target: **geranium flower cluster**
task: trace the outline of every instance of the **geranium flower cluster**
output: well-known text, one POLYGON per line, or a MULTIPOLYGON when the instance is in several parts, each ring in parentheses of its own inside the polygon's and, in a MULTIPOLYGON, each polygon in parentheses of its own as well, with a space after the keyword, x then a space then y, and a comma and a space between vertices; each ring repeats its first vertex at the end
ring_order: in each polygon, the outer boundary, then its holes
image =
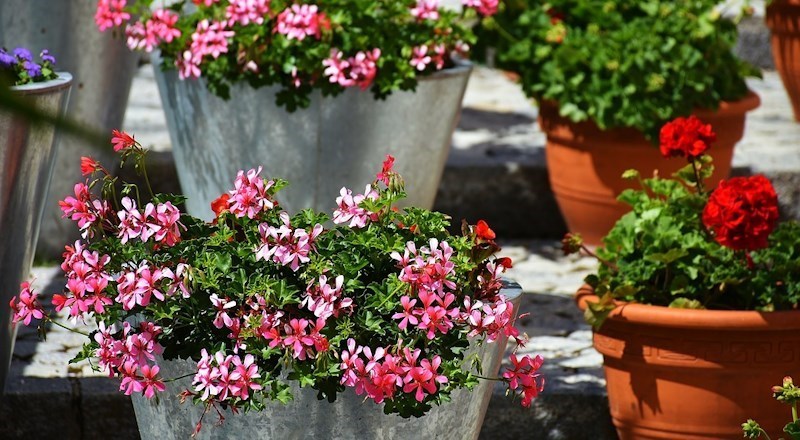
MULTIPOLYGON (((337 226, 325 229, 328 214, 307 210, 293 216, 281 209, 276 194, 287 182, 262 177, 260 168, 239 172, 230 190, 211 203, 216 216, 210 223, 178 212, 179 197, 154 193, 144 200, 139 190, 125 184, 126 192, 118 195, 109 172, 91 159, 82 160, 86 172, 97 179, 79 184, 75 195, 62 202, 63 211, 84 230, 84 239, 66 247, 62 267, 68 280, 64 291, 52 297, 57 312, 64 311, 73 321, 93 319, 99 325, 81 355, 98 357, 97 368, 121 379, 120 391, 152 397, 165 390, 168 380, 160 376, 162 362, 187 357, 198 362, 181 396, 209 407, 220 405, 243 409, 261 409, 265 399, 285 399, 288 392, 287 376, 333 395, 348 388, 403 415, 423 415, 431 406, 442 403, 453 390, 474 385, 479 376, 496 373, 476 370, 460 349, 473 337, 472 350, 494 341, 502 347, 509 336, 521 344, 525 340, 514 327, 515 304, 503 295, 501 275, 511 264, 507 258, 492 258, 499 249, 486 222, 467 227, 461 237, 448 235, 445 215, 416 208, 407 212, 393 206, 402 196, 403 180, 393 169, 393 159, 388 156, 375 180, 359 195, 344 187, 331 214, 337 226), (100 198, 89 189, 102 187, 100 198)), ((542 389, 541 360, 527 356, 514 360, 521 365, 499 379, 509 384, 526 406, 542 389)), ((28 283, 11 302, 15 321, 52 320, 43 311, 28 283)), ((115 130, 113 142, 124 160, 141 164, 144 151, 132 136, 115 130)))
POLYGON ((35 61, 32 53, 27 48, 19 47, 9 52, 5 47, 0 47, 0 80, 9 77, 11 85, 21 85, 33 82, 40 82, 50 80, 57 78, 54 68, 56 61, 46 48, 39 55, 41 62, 35 61))
POLYGON ((152 6, 153 0, 103 0, 98 2, 95 21, 100 30, 123 29, 130 49, 150 52, 159 48, 164 66, 176 69, 182 79, 205 77, 213 91, 225 97, 230 83, 258 79, 257 84, 279 85, 290 92, 291 107, 304 104, 312 88, 321 88, 325 94, 338 93, 349 87, 372 88, 376 96, 383 96, 399 88, 403 90, 413 89, 417 75, 431 73, 452 64, 451 53, 463 51, 474 39, 470 28, 464 24, 477 17, 488 17, 497 12, 498 0, 462 0, 462 12, 443 8, 438 0, 400 0, 375 7, 368 1, 358 5, 328 0, 293 2, 278 0, 260 0, 178 1, 167 8, 163 5, 152 6))
POLYGON ((684 157, 688 164, 668 178, 658 176, 643 178, 634 170, 628 170, 622 177, 639 180, 642 189, 627 189, 619 196, 619 200, 632 205, 632 211, 619 220, 604 239, 604 246, 594 250, 585 247, 578 234, 568 234, 562 242, 565 253, 581 252, 597 258, 600 264, 597 274, 585 279, 602 297, 599 303, 587 309, 591 324, 600 325, 616 301, 622 301, 683 308, 772 311, 797 309, 800 297, 796 287, 800 281, 800 271, 795 263, 800 257, 800 222, 780 220, 777 194, 770 181, 762 175, 735 177, 720 180, 715 188, 706 188, 704 182, 713 175, 711 144, 716 136, 711 126, 693 116, 668 122, 661 130, 661 150, 665 157, 684 157))

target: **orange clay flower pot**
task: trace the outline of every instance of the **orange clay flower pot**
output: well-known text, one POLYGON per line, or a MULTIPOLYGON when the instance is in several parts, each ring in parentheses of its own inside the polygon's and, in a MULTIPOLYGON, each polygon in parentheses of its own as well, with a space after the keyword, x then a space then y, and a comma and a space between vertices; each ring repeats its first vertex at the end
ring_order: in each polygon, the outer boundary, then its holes
MULTIPOLYGON (((630 210, 628 206, 615 199, 623 190, 636 184, 621 178, 622 173, 629 169, 637 169, 646 177, 655 169, 663 176, 668 176, 687 164, 686 160, 678 158, 666 159, 661 156, 659 149, 651 143, 637 130, 630 128, 602 130, 592 121, 575 123, 559 115, 557 105, 552 102, 542 102, 540 106, 539 123, 547 136, 546 155, 550 184, 569 231, 579 233, 587 244, 599 245, 606 234, 620 217, 630 210)), ((716 186, 720 179, 727 178, 730 172, 734 146, 743 136, 746 112, 759 106, 760 98, 752 92, 742 99, 734 102, 723 102, 718 111, 695 111, 695 115, 706 123, 710 123, 717 134, 717 140, 708 152, 714 159, 715 172, 708 184, 716 186)))
POLYGON ((771 31, 771 44, 773 57, 775 64, 791 102, 795 120, 800 121, 800 0, 773 0, 766 10, 766 22, 771 31))
MULTIPOLYGON (((772 398, 771 387, 785 376, 797 373, 800 368, 800 310, 776 312, 688 310, 638 304, 621 303, 594 334, 594 346, 603 355, 611 417, 621 439, 742 439, 741 424, 749 418, 755 419, 773 436, 782 433, 787 407, 772 398)), ((577 292, 576 300, 581 308, 597 300, 591 287, 584 286, 577 292)))

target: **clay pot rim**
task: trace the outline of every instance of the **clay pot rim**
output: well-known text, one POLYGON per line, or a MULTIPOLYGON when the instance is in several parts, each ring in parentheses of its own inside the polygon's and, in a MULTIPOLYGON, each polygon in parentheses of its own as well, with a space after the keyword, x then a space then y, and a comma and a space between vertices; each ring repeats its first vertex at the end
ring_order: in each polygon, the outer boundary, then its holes
MULTIPOLYGON (((748 88, 747 94, 738 100, 730 101, 725 100, 721 101, 718 109, 696 109, 691 113, 701 119, 713 115, 730 115, 745 114, 761 105, 761 100, 758 94, 748 88)), ((640 133, 637 129, 630 127, 614 127, 609 129, 603 130, 596 126, 593 120, 589 119, 579 122, 572 121, 567 118, 560 115, 558 102, 554 100, 537 100, 539 108, 538 117, 540 126, 543 127, 542 120, 548 119, 553 121, 562 119, 569 122, 570 125, 589 124, 594 125, 598 131, 613 132, 618 131, 624 133, 632 132, 636 133, 640 133)), ((800 4, 800 0, 796 1, 800 4)))
MULTIPOLYGON (((657 327, 691 329, 709 329, 737 331, 749 330, 754 331, 761 331, 774 330, 778 328, 789 328, 800 329, 800 310, 768 312, 745 311, 704 310, 680 309, 643 304, 628 303, 619 301, 615 309, 610 313, 608 318, 616 322, 625 322, 640 325, 657 327)), ((585 284, 576 291, 575 300, 580 310, 585 310, 588 303, 595 302, 599 300, 591 286, 585 284)))
POLYGON ((706 109, 698 109, 693 112, 694 115, 701 119, 705 116, 708 116, 714 114, 726 114, 731 113, 733 114, 746 113, 760 106, 761 100, 758 94, 751 90, 748 90, 748 93, 740 99, 735 101, 721 101, 718 110, 706 109))
POLYGON ((768 12, 771 7, 778 6, 787 5, 796 6, 800 6, 800 0, 773 0, 772 4, 766 7, 768 12))

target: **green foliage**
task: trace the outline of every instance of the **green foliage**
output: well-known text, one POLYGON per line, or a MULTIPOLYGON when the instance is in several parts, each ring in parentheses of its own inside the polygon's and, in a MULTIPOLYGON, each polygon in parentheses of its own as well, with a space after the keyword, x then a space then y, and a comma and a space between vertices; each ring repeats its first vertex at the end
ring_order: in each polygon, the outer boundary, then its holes
POLYGON ((484 20, 482 27, 476 31, 479 37, 478 52, 495 49, 497 66, 519 74, 523 92, 539 101, 546 100, 558 102, 561 115, 575 121, 592 120, 601 128, 634 127, 653 140, 663 123, 678 116, 685 116, 695 109, 716 109, 720 102, 741 99, 747 92, 745 77, 761 75, 754 67, 739 59, 732 53, 737 37, 736 23, 721 16, 715 9, 718 0, 667 1, 655 0, 552 0, 545 2, 534 0, 502 0, 499 14, 484 20))
MULTIPOLYGON (((277 86, 276 103, 289 111, 309 107, 311 94, 318 90, 324 96, 336 96, 346 89, 325 77, 323 61, 329 58, 333 49, 341 51, 345 59, 376 48, 380 49, 376 76, 368 87, 376 99, 383 99, 395 91, 415 90, 418 76, 433 73, 437 69, 431 64, 422 73, 410 64, 414 47, 428 46, 431 54, 434 46, 441 45, 447 48, 446 63, 451 67, 454 63, 448 54, 460 43, 474 43, 474 35, 465 23, 475 16, 474 10, 468 9, 460 14, 448 9, 439 9, 439 20, 417 20, 409 11, 416 6, 416 0, 325 0, 307 3, 316 4, 330 23, 323 27, 320 37, 310 36, 302 40, 292 39, 274 31, 279 13, 297 2, 282 0, 272 0, 269 6, 272 12, 261 25, 255 24, 229 26, 236 33, 229 41, 228 51, 217 58, 205 57, 200 67, 204 81, 211 92, 225 99, 229 99, 231 87, 246 85, 252 87, 277 86), (256 70, 247 67, 248 63, 257 66, 256 70)), ((179 0, 169 8, 182 14, 177 26, 183 34, 170 43, 162 42, 158 45, 162 59, 162 70, 175 70, 175 62, 191 45, 193 33, 201 20, 218 20, 225 15, 226 2, 220 2, 208 7, 202 6, 195 7, 189 0, 179 0)), ((153 0, 139 0, 127 9, 143 22, 152 17, 153 0)))
MULTIPOLYGON (((370 186, 377 196, 359 205, 374 214, 364 227, 353 227, 343 224, 324 229, 329 216, 308 209, 291 216, 277 207, 261 211, 252 218, 236 215, 230 203, 210 223, 181 213, 180 239, 171 244, 134 237, 124 243, 120 238, 121 227, 115 214, 88 227, 85 253, 95 252, 97 257, 109 259, 101 267, 110 283, 102 294, 108 299, 122 294, 124 276, 143 269, 172 271, 177 279, 167 278, 152 283, 164 296, 125 305, 118 299, 89 316, 105 329, 105 338, 116 338, 127 322, 134 329, 145 320, 162 328, 157 342, 163 347, 163 359, 200 359, 202 351, 253 355, 259 372, 262 391, 254 390, 250 399, 231 398, 219 403, 247 411, 261 411, 269 400, 289 401, 292 397, 287 380, 316 390, 320 399, 334 400, 343 389, 341 363, 350 338, 360 346, 385 349, 399 360, 405 351, 419 350, 419 362, 441 359, 437 373, 447 377, 435 392, 428 392, 420 402, 413 393, 399 392, 385 404, 385 411, 406 417, 422 415, 432 407, 448 400, 453 389, 474 387, 483 369, 468 356, 468 348, 483 344, 481 339, 469 342, 470 324, 460 317, 464 300, 481 301, 488 305, 497 299, 500 286, 496 273, 486 275, 499 247, 492 241, 480 237, 467 225, 462 236, 450 236, 448 216, 418 208, 399 209, 393 205, 404 196, 401 177, 389 169, 388 188, 376 181, 370 186), (401 255, 411 246, 436 250, 437 244, 446 242, 452 250, 452 271, 446 270, 446 281, 454 285, 441 288, 452 295, 452 305, 446 304, 453 328, 438 329, 432 339, 425 330, 412 325, 402 329, 393 315, 404 310, 400 299, 405 295, 418 297, 422 288, 400 278, 401 269, 393 253, 401 255), (257 258, 257 251, 266 241, 265 227, 288 229, 287 237, 304 232, 312 237, 307 260, 295 267, 269 257, 257 258), (321 319, 305 302, 319 289, 322 275, 330 287, 337 276, 344 277, 339 300, 348 299, 353 303, 321 319), (289 326, 300 320, 310 323, 305 336, 315 332, 313 348, 303 347, 303 355, 263 335, 274 328, 281 339, 296 334, 289 326), (239 324, 235 329, 214 325, 219 310, 211 298, 235 303, 227 311, 239 324), (263 331, 265 313, 280 323, 263 331), (176 288, 177 281, 185 284, 185 291, 176 288)), ((137 188, 128 185, 126 193, 140 208, 152 203, 180 202, 184 198, 160 193, 145 199, 137 188)), ((115 203, 115 188, 124 187, 124 183, 102 185, 104 201, 115 203)), ((92 357, 102 344, 92 340, 74 360, 92 357)), ((125 160, 139 160, 142 152, 138 144, 122 154, 125 160)), ((286 183, 276 179, 266 192, 269 202, 286 183)), ((199 404, 200 395, 187 393, 199 404)), ((420 256, 421 260, 445 257, 420 256)), ((103 180, 114 180, 104 173, 103 180)))
POLYGON ((586 278, 604 301, 587 311, 595 324, 600 323, 613 304, 611 299, 680 308, 766 311, 795 309, 800 301, 800 224, 793 221, 780 223, 769 237, 769 247, 748 253, 732 250, 719 244, 704 226, 700 217, 709 195, 697 190, 693 173, 679 171, 674 179, 654 178, 641 180, 641 190, 628 189, 619 196, 619 200, 631 206, 632 210, 619 220, 604 239, 604 245, 595 251, 601 264, 597 274, 586 278))
MULTIPOLYGON (((792 420, 784 426, 783 432, 789 435, 785 440, 800 440, 800 419, 798 416, 798 411, 797 404, 800 400, 800 388, 794 385, 791 377, 788 376, 783 379, 782 385, 774 386, 772 389, 774 398, 780 402, 787 404, 791 407, 791 412, 792 420)), ((754 439, 758 439, 763 435, 767 440, 771 440, 768 434, 755 420, 749 419, 741 425, 745 438, 754 439)))

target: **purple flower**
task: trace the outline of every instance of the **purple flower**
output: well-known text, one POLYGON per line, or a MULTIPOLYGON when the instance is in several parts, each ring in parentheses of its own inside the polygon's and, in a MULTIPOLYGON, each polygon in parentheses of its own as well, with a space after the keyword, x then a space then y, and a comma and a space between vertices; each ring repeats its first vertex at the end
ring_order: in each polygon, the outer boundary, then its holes
POLYGON ((0 48, 0 68, 9 68, 15 65, 17 61, 15 57, 9 54, 4 50, 0 48))
POLYGON ((20 47, 13 50, 13 55, 17 57, 19 60, 26 61, 33 61, 33 57, 31 52, 28 49, 20 47))
POLYGON ((56 64, 56 59, 51 55, 47 49, 44 49, 40 54, 40 56, 43 62, 48 62, 52 64, 56 64))
POLYGON ((34 62, 30 61, 24 61, 23 67, 31 78, 37 78, 42 75, 42 71, 41 66, 34 62))

